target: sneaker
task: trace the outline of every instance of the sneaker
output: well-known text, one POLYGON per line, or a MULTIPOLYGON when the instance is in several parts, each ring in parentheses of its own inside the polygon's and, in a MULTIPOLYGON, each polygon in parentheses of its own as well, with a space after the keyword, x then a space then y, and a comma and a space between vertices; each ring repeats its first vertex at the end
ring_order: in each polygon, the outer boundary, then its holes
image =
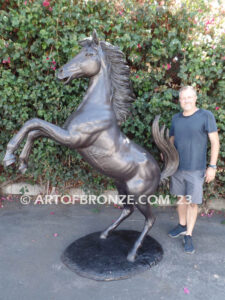
POLYGON ((179 224, 177 226, 168 233, 168 236, 172 238, 175 238, 181 235, 185 235, 186 233, 187 228, 186 226, 184 227, 179 224))
POLYGON ((184 248, 185 252, 189 254, 193 254, 195 251, 192 241, 192 236, 188 235, 185 235, 183 240, 184 248))

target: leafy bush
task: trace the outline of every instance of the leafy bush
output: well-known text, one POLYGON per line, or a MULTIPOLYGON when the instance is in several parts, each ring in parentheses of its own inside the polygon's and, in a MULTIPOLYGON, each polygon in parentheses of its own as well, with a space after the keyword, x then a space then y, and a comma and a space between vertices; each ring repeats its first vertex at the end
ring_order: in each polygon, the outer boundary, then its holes
MULTIPOLYGON (((221 141, 221 148, 217 181, 205 188, 208 195, 225 196, 225 149, 225 109, 224 105, 225 85, 224 69, 225 59, 225 48, 224 25, 225 7, 206 6, 203 0, 191 1, 166 1, 166 7, 163 1, 136 1, 132 0, 120 1, 85 1, 51 0, 21 1, 5 0, 0 6, 0 136, 0 159, 3 158, 8 141, 27 120, 33 117, 38 117, 61 126, 65 120, 76 108, 82 99, 87 88, 87 80, 74 80, 71 86, 65 86, 55 80, 55 70, 69 60, 79 51, 78 40, 90 35, 95 27, 101 39, 106 40, 119 47, 125 54, 132 73, 131 78, 137 99, 133 106, 132 113, 122 128, 128 136, 148 149, 159 160, 158 150, 152 142, 151 125, 156 114, 161 114, 161 121, 169 128, 172 116, 179 111, 178 98, 178 91, 181 85, 194 85, 198 92, 198 106, 212 111, 216 117, 221 141)), ((59 185, 65 182, 88 183, 90 187, 98 186, 98 188, 111 187, 113 183, 95 172, 77 153, 44 138, 35 140, 28 173, 23 177, 43 182, 50 181, 52 185, 59 185)), ((16 177, 14 169, 3 170, 1 167, 0 181, 16 177)))

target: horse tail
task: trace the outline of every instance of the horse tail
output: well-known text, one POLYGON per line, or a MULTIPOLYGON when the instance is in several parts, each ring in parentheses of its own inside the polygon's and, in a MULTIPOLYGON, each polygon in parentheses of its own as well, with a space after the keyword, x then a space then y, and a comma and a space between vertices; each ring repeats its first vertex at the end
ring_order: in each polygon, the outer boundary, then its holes
POLYGON ((179 155, 173 143, 170 141, 169 136, 169 131, 167 128, 166 132, 166 136, 164 136, 165 126, 164 124, 160 130, 159 127, 159 123, 160 115, 157 115, 154 120, 153 123, 152 128, 152 132, 154 140, 157 146, 162 153, 164 158, 164 167, 161 173, 160 182, 160 184, 163 184, 169 177, 175 173, 178 167, 179 163, 179 155))

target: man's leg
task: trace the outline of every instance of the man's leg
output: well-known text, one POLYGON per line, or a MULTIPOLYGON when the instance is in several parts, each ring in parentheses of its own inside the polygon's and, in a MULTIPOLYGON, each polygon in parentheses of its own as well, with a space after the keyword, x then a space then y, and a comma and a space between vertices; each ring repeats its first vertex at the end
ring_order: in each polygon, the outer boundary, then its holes
POLYGON ((197 219, 198 211, 198 205, 193 203, 191 203, 187 205, 187 230, 186 235, 188 235, 192 236, 192 233, 197 219))
MULTIPOLYGON (((203 192, 203 187, 205 170, 197 170, 195 171, 191 171, 187 173, 186 174, 185 180, 186 184, 186 194, 190 196, 191 196, 191 201, 187 206, 187 231, 185 236, 184 237, 184 249, 186 253, 190 253, 191 254, 195 252, 195 251, 192 240, 192 234, 194 227, 196 223, 198 212, 198 204, 202 204, 203 192)), ((186 199, 188 199, 187 197, 186 195, 186 199)))
POLYGON ((187 206, 185 194, 185 183, 183 177, 183 172, 178 170, 172 177, 171 175, 170 187, 170 191, 172 195, 181 195, 179 196, 178 197, 177 205, 177 209, 179 220, 179 224, 174 228, 168 232, 168 236, 172 238, 176 238, 181 235, 185 235, 186 233, 187 212, 187 206))
POLYGON ((186 195, 187 193, 186 199, 188 199, 189 200, 189 196, 191 201, 187 201, 188 202, 187 209, 187 231, 186 235, 192 236, 192 233, 197 219, 198 211, 198 204, 202 204, 203 192, 203 187, 205 170, 198 170, 194 171, 190 171, 189 173, 186 173, 185 181, 186 183, 186 195))
POLYGON ((187 209, 188 205, 186 199, 186 197, 185 196, 182 196, 178 197, 178 199, 177 209, 179 220, 179 224, 183 226, 187 225, 187 209))
POLYGON ((195 251, 192 240, 192 233, 196 222, 198 211, 198 205, 194 203, 191 203, 187 205, 187 231, 183 241, 184 245, 184 249, 186 253, 193 254, 195 251))
POLYGON ((177 205, 177 209, 179 220, 179 224, 168 233, 169 237, 175 238, 181 235, 185 235, 186 234, 187 226, 186 227, 187 221, 187 208, 188 204, 185 196, 179 196, 178 199, 177 205))
POLYGON ((170 232, 169 234, 172 238, 172 234, 175 237, 177 237, 178 232, 179 234, 180 235, 185 234, 191 236, 196 222, 198 211, 198 205, 193 203, 188 203, 185 196, 181 196, 179 197, 178 198, 178 202, 177 209, 179 220, 179 228, 175 230, 177 232, 170 232), (184 233, 179 231, 182 231, 182 227, 180 226, 183 226, 183 231, 187 231, 184 233))

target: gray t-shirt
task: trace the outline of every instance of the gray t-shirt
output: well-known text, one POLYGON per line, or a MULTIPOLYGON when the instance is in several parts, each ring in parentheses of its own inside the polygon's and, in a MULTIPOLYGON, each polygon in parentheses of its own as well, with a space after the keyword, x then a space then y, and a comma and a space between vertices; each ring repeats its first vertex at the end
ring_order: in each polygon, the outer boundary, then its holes
POLYGON ((217 131, 216 122, 214 116, 210 111, 203 109, 199 109, 193 114, 189 116, 183 116, 182 112, 178 113, 173 116, 170 131, 170 136, 174 136, 174 143, 177 150, 179 154, 179 170, 204 170, 206 167, 207 147, 208 137, 208 133, 217 131))

